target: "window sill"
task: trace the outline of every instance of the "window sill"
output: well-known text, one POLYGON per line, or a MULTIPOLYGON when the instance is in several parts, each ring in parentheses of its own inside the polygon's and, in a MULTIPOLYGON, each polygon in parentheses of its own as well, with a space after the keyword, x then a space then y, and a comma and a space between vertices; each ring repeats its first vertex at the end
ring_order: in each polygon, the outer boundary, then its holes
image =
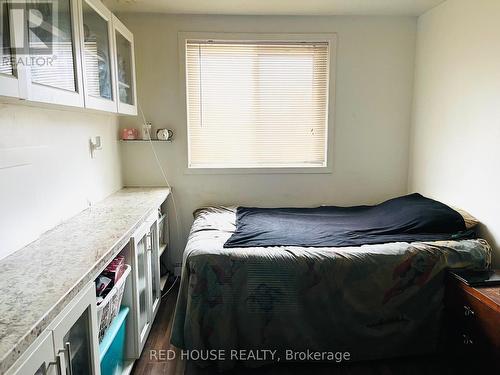
POLYGON ((332 168, 327 166, 325 167, 298 167, 262 168, 185 168, 185 174, 190 175, 225 175, 232 174, 236 175, 259 174, 328 174, 332 173, 332 168))

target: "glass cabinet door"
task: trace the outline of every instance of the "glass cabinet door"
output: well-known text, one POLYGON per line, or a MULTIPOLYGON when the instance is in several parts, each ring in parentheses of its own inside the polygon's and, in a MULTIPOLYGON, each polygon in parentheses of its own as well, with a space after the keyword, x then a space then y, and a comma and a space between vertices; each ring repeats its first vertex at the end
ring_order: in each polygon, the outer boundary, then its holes
POLYGON ((132 241, 133 245, 134 259, 133 269, 135 296, 135 317, 137 329, 136 351, 135 354, 138 359, 145 343, 155 315, 157 311, 161 297, 159 287, 159 274, 158 247, 157 223, 154 217, 150 217, 140 228, 133 237, 132 241))
POLYGON ((159 307, 161 298, 160 277, 160 263, 159 246, 160 248, 159 239, 159 230, 158 225, 156 220, 151 227, 151 233, 150 237, 151 245, 151 269, 152 301, 152 314, 154 318, 159 307))
POLYGON ((83 375, 92 373, 92 363, 91 354, 89 346, 91 341, 88 326, 90 321, 89 310, 87 308, 64 336, 63 340, 65 348, 65 372, 69 375, 83 375))
POLYGON ((53 328, 54 346, 62 364, 63 374, 70 375, 100 375, 99 361, 98 342, 97 333, 99 325, 97 321, 96 309, 95 286, 93 282, 82 294, 81 298, 75 299, 62 315, 57 322, 53 323, 53 328))
POLYGON ((133 35, 117 18, 113 16, 113 22, 116 54, 115 52, 116 75, 118 98, 118 113, 137 115, 136 102, 135 73, 134 48, 133 35))
POLYGON ((81 76, 81 67, 79 55, 81 46, 75 41, 79 40, 78 18, 76 17, 78 10, 77 0, 60 0, 56 2, 27 2, 28 11, 27 28, 30 60, 30 94, 28 99, 38 101, 57 104, 83 106, 83 96, 81 76))
POLYGON ((25 71, 24 57, 23 38, 25 26, 24 17, 24 4, 20 3, 15 3, 15 8, 11 2, 4 1, 0 1, 0 96, 6 96, 20 98, 26 98, 27 95, 26 86, 27 85, 25 71), (20 58, 20 64, 16 63, 20 58))
POLYGON ((9 370, 7 373, 11 375, 60 375, 61 371, 61 364, 54 353, 53 339, 50 330, 41 334, 32 345, 20 358, 22 364, 13 371, 9 370))
POLYGON ((150 319, 149 304, 150 306, 149 293, 150 289, 148 279, 148 233, 143 235, 136 244, 135 248, 136 256, 137 282, 138 304, 138 310, 139 332, 140 341, 143 341, 149 327, 150 319))
POLYGON ((121 103, 132 105, 134 104, 134 100, 132 92, 133 88, 131 66, 131 43, 122 35, 117 30, 116 35, 117 62, 118 72, 119 98, 121 103))
POLYGON ((115 96, 115 90, 113 69, 112 62, 112 44, 111 40, 112 34, 112 14, 99 0, 82 0, 82 26, 83 38, 82 42, 83 60, 83 74, 85 86, 85 106, 88 108, 99 109, 113 112, 117 111, 115 96))
POLYGON ((34 374, 35 375, 45 375, 47 370, 46 365, 44 364, 42 364, 34 374))
POLYGON ((10 15, 12 11, 8 2, 0 2, 1 9, 0 10, 1 21, 0 24, 1 28, 0 41, 0 74, 11 76, 15 75, 14 74, 13 63, 14 54, 12 52, 11 33, 10 29, 11 25, 10 15))

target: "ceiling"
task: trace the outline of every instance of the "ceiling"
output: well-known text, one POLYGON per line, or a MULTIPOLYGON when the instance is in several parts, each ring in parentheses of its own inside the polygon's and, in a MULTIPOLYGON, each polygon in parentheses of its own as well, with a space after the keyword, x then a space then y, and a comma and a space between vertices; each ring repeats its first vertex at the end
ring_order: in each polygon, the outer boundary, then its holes
POLYGON ((445 1, 446 0, 104 0, 104 3, 114 11, 121 12, 148 12, 182 14, 219 14, 242 15, 400 15, 417 16, 445 1))

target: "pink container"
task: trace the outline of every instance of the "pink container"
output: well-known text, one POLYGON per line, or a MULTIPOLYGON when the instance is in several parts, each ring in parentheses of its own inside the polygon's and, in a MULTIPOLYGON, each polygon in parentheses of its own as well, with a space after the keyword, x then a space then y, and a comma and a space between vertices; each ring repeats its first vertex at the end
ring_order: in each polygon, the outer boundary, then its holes
POLYGON ((133 140, 138 139, 139 134, 137 129, 135 128, 126 128, 122 130, 122 139, 125 140, 133 140))
POLYGON ((114 258, 101 274, 109 278, 113 281, 113 284, 116 284, 117 282, 123 274, 125 270, 125 257, 122 255, 118 255, 118 256, 114 258))

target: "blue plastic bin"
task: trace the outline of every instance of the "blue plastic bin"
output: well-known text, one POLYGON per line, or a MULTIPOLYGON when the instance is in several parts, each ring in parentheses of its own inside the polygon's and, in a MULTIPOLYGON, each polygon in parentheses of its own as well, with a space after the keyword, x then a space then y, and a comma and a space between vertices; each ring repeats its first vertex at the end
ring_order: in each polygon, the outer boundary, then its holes
POLYGON ((127 316, 130 308, 122 306, 117 316, 113 320, 99 346, 100 352, 100 359, 101 375, 117 375, 122 374, 124 366, 126 338, 126 326, 127 316))

